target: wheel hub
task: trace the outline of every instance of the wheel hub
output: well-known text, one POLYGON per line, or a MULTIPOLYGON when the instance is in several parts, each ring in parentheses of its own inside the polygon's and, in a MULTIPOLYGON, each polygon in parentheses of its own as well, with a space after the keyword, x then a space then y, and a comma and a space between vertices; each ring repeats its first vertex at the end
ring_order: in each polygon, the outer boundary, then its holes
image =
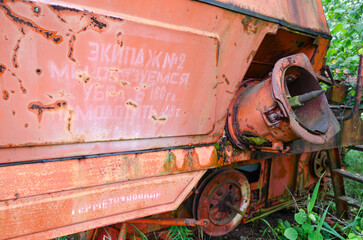
POLYGON ((209 219, 214 223, 218 225, 223 225, 228 223, 235 217, 237 213, 229 207, 227 203, 231 204, 239 208, 241 204, 241 190, 238 185, 232 182, 225 182, 216 187, 215 191, 212 192, 210 197, 209 214, 209 219))
POLYGON ((239 171, 232 169, 223 170, 216 173, 211 177, 206 178, 199 187, 193 203, 194 212, 196 219, 202 219, 206 218, 210 220, 210 225, 202 227, 204 232, 211 236, 221 236, 233 230, 239 224, 243 217, 237 211, 243 213, 247 208, 250 198, 250 189, 249 184, 245 176, 239 171))
POLYGON ((311 161, 311 170, 314 176, 318 178, 320 178, 325 171, 327 170, 327 154, 325 150, 321 151, 320 151, 313 154, 311 161))

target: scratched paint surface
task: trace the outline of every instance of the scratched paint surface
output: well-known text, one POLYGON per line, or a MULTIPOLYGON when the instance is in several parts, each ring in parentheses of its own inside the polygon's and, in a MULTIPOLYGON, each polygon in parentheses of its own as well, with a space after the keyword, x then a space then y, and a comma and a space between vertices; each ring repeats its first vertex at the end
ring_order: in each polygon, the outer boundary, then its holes
POLYGON ((127 20, 112 18, 93 13, 39 3, 35 4, 24 2, 3 2, 0 9, 1 33, 0 44, 9 54, 1 54, 0 61, 2 67, 1 82, 3 100, 0 105, 4 110, 0 117, 1 124, 0 133, 11 131, 6 138, 1 138, 0 146, 31 145, 73 142, 81 142, 173 136, 206 134, 213 129, 215 118, 215 96, 216 73, 216 53, 218 49, 218 39, 184 31, 152 26, 127 20), (194 63, 203 63, 203 69, 196 67, 194 63), (210 104, 202 106, 201 102, 210 104))

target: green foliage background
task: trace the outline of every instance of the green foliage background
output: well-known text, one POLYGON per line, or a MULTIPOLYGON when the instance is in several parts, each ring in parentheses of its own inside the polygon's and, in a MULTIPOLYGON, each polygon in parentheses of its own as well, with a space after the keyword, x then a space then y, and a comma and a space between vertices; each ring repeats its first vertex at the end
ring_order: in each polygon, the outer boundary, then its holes
POLYGON ((350 76, 355 76, 357 73, 356 69, 357 69, 359 58, 358 54, 363 54, 363 0, 322 0, 323 5, 327 21, 333 38, 332 39, 330 48, 327 53, 327 63, 331 68, 336 80, 343 80, 350 76))

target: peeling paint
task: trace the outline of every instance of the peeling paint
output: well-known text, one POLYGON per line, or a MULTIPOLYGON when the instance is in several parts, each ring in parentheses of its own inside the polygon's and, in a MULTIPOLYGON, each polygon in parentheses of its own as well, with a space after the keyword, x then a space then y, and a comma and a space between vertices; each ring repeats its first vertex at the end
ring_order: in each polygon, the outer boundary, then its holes
POLYGON ((32 21, 13 12, 6 4, 2 3, 1 5, 0 3, 0 8, 2 8, 6 15, 10 20, 15 22, 21 25, 22 26, 26 26, 45 37, 47 39, 49 39, 56 44, 57 44, 61 43, 63 39, 61 35, 57 35, 57 32, 44 29, 37 25, 32 21))
POLYGON ((73 55, 74 51, 74 42, 76 39, 76 35, 72 35, 70 39, 68 44, 69 48, 68 53, 68 57, 72 62, 76 62, 76 61, 73 55))
POLYGON ((136 110, 138 108, 138 104, 132 101, 133 100, 128 100, 125 104, 127 107, 133 110, 136 110))
POLYGON ((1 64, 0 65, 0 76, 5 72, 6 68, 6 66, 1 64))
POLYGON ((166 116, 162 116, 158 117, 156 114, 152 114, 150 118, 155 122, 163 123, 167 121, 167 117, 166 116))
POLYGON ((230 83, 230 82, 224 73, 222 76, 227 85, 231 84, 230 83))
POLYGON ((7 69, 11 74, 14 78, 16 78, 19 83, 21 92, 24 94, 28 93, 27 92, 26 88, 23 86, 23 81, 18 77, 17 76, 15 73, 8 69, 7 69))
POLYGON ((14 68, 18 68, 19 66, 18 62, 17 61, 17 53, 20 47, 20 42, 21 44, 22 37, 18 39, 17 42, 16 46, 15 46, 13 54, 12 61, 14 68))
POLYGON ((40 102, 39 101, 30 103, 28 106, 28 110, 34 113, 38 118, 38 122, 42 122, 41 121, 44 111, 55 111, 59 110, 66 109, 68 104, 67 101, 63 100, 59 100, 61 101, 56 101, 55 103, 49 104, 47 105, 40 102))
POLYGON ((86 73, 78 73, 77 76, 77 78, 86 84, 90 81, 90 76, 86 73))
POLYGON ((73 110, 69 110, 68 112, 67 125, 67 131, 70 133, 72 133, 71 129, 72 127, 72 120, 74 115, 74 111, 73 110))
POLYGON ((2 92, 3 94, 3 98, 4 100, 8 100, 9 98, 9 92, 7 90, 3 90, 2 92))

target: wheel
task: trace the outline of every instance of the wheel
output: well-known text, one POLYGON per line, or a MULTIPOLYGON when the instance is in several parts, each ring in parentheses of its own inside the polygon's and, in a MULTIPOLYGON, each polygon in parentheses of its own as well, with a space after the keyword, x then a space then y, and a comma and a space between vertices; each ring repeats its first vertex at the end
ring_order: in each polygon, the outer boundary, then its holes
POLYGON ((231 169, 225 169, 218 171, 205 179, 199 187, 193 203, 193 209, 194 217, 198 219, 208 219, 211 223, 206 226, 202 226, 203 231, 210 236, 221 236, 226 234, 238 226, 243 217, 236 211, 244 213, 249 205, 250 199, 250 186, 245 175, 237 170, 231 169))
POLYGON ((327 154, 325 150, 321 150, 323 151, 315 152, 312 156, 312 157, 310 161, 310 168, 312 173, 315 177, 320 178, 327 169, 328 165, 327 154))

